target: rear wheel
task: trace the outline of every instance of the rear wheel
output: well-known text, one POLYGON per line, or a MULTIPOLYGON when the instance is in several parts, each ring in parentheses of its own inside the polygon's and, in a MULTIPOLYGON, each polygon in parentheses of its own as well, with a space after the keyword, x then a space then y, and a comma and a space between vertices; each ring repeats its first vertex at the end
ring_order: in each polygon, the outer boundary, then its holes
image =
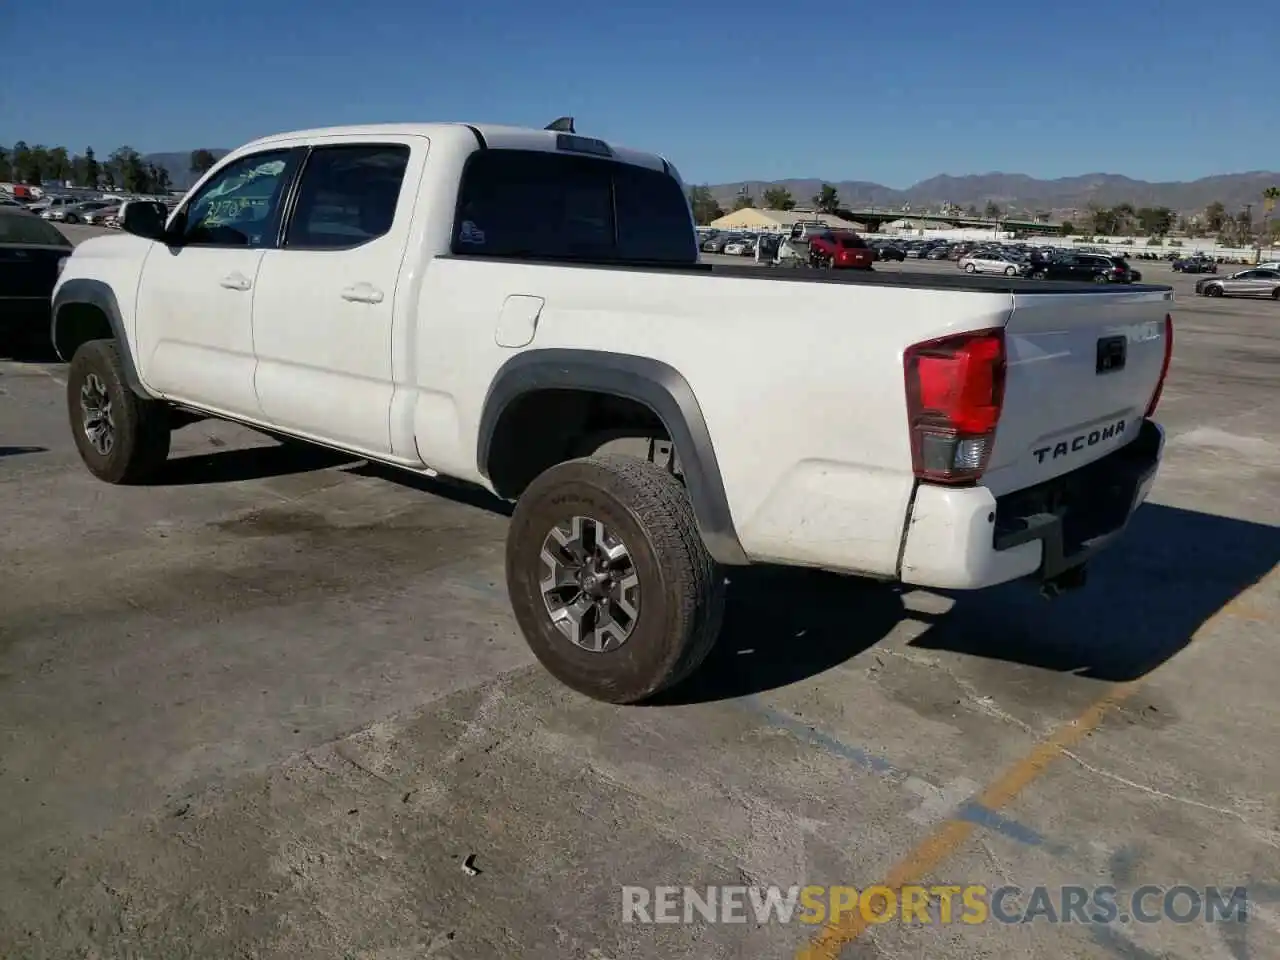
POLYGON ((608 454, 561 463, 537 477, 517 502, 507 539, 506 570, 509 594, 517 621, 536 658, 561 682, 587 696, 612 703, 635 703, 674 685, 693 672, 710 651, 720 630, 724 603, 724 582, 700 537, 685 487, 664 467, 628 456, 608 454))
POLYGON ((1109 282, 1108 277, 1104 274, 1099 274, 1094 277, 1094 282, 1098 284, 1105 284, 1109 282))
POLYGON ((1012 267, 1005 268, 1005 275, 1011 277, 1015 276, 1017 272, 1016 268, 1012 267))
POLYGON ((117 343, 113 340, 88 341, 77 349, 70 363, 67 385, 67 400, 71 430, 80 456, 92 474, 109 483, 126 484, 145 482, 161 468, 168 456, 170 441, 170 423, 167 406, 138 396, 128 387, 117 343))
POLYGON ((1272 293, 1272 299, 1275 300, 1280 301, 1280 287, 1277 287, 1272 293))

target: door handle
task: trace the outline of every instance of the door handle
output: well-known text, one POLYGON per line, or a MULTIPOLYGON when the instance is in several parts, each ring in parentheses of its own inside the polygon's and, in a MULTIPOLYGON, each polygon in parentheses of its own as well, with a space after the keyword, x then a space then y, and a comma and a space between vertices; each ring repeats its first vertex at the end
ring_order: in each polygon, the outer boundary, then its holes
POLYGON ((344 300, 355 302, 374 304, 382 302, 384 295, 382 291, 365 282, 346 287, 342 290, 341 295, 344 300))
POLYGON ((228 289, 239 291, 247 291, 251 289, 252 285, 252 280, 237 272, 225 276, 219 281, 221 286, 228 289))

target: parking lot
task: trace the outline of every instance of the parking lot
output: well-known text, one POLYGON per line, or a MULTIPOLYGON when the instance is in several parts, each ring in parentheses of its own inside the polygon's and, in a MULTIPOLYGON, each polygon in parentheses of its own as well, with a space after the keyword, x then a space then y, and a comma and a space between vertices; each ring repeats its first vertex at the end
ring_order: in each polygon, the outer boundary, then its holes
MULTIPOLYGON (((954 597, 796 571, 735 570, 724 636, 708 664, 686 685, 654 705, 617 709, 563 689, 533 661, 508 611, 502 569, 505 512, 482 493, 418 480, 327 453, 296 450, 232 425, 202 422, 178 432, 166 482, 144 488, 107 487, 81 467, 66 422, 62 365, 41 360, 0 359, 0 851, 0 958, 173 957, 394 960, 500 958, 838 958, 1260 958, 1280 956, 1280 654, 1280 389, 1280 303, 1193 297, 1194 278, 1142 262, 1146 281, 1173 283, 1178 295, 1174 362, 1158 416, 1169 432, 1166 459, 1152 497, 1121 542, 1093 564, 1088 588, 1048 603, 1025 583, 954 597), (1249 923, 1053 924, 623 924, 622 885, 794 884, 897 885, 916 881, 959 884, 1249 886, 1249 923)), ((880 270, 955 271, 951 262, 879 265, 880 270)))

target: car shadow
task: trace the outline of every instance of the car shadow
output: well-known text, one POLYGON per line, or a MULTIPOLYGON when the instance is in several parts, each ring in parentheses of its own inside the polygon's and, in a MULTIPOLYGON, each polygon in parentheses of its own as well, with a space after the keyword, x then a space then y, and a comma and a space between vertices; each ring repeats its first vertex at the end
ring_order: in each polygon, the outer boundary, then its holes
POLYGON ((20 336, 11 333, 7 335, 0 335, 0 359, 23 363, 62 363, 47 335, 42 337, 32 336, 20 336))
POLYGON ((730 569, 724 621, 718 642, 702 666, 688 680, 646 702, 656 707, 726 700, 762 692, 802 681, 845 663, 883 639, 905 616, 901 587, 813 570, 762 565, 730 569))
POLYGON ((48 448, 41 446, 0 446, 0 458, 29 454, 47 452, 48 448))
POLYGON ((514 503, 503 500, 481 487, 449 479, 427 476, 369 461, 362 461, 355 465, 345 468, 344 472, 359 476, 376 478, 425 493, 510 518, 514 503))
MULTIPOLYGON (((952 594, 956 602, 946 614, 931 616, 912 611, 910 617, 930 624, 910 645, 1109 681, 1128 681, 1145 675, 1181 651, 1201 627, 1235 597, 1280 564, 1280 532, 1267 525, 1151 503, 1137 511, 1121 541, 1092 562, 1086 587, 1047 602, 1030 580, 978 592, 952 594)), ((799 569, 747 568, 731 570, 725 625, 716 648, 693 677, 652 701, 657 706, 724 700, 784 687, 845 663, 880 642, 906 614, 898 587, 799 569)))
POLYGON ((173 486, 227 483, 310 472, 356 462, 355 458, 322 447, 299 443, 284 443, 273 446, 234 449, 171 458, 147 486, 173 486))
POLYGON ((960 599, 947 618, 912 642, 914 646, 1002 660, 1117 683, 1140 678, 1180 652, 1206 622, 1280 563, 1280 531, 1273 526, 1164 505, 1146 504, 1135 515, 1121 540, 1091 564, 1087 587, 1047 603, 1017 583, 960 599))

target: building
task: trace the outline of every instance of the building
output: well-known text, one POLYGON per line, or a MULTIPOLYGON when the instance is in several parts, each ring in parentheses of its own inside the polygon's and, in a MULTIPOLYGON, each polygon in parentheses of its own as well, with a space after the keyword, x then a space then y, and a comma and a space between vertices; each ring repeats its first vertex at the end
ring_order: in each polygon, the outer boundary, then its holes
POLYGON ((709 226, 718 230, 738 230, 771 233, 789 233, 796 223, 820 221, 833 230, 865 230, 864 225, 845 220, 834 215, 804 210, 792 210, 788 211, 752 208, 744 208, 725 215, 712 222, 709 226))

